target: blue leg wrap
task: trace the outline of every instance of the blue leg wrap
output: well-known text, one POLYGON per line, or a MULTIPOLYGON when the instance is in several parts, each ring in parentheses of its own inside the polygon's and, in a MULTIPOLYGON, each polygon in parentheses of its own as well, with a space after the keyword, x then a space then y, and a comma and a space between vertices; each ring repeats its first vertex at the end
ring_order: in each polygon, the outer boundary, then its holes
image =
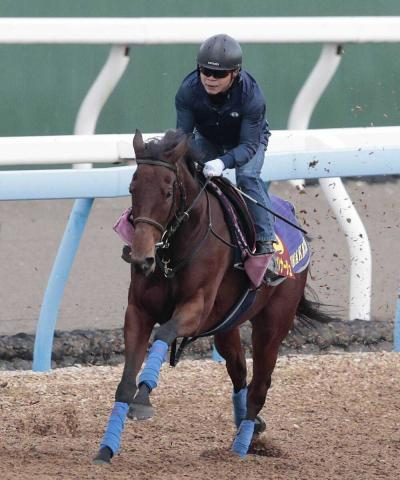
POLYGON ((129 407, 127 403, 121 402, 115 402, 109 420, 106 431, 100 444, 100 448, 106 447, 106 446, 110 448, 114 455, 118 450, 120 445, 122 432, 123 432, 125 422, 129 407))
POLYGON ((233 392, 232 397, 234 417, 234 423, 238 429, 242 421, 246 418, 247 408, 247 387, 245 387, 237 393, 233 392))
POLYGON ((240 425, 239 429, 234 440, 231 450, 235 453, 242 457, 246 455, 251 442, 254 431, 255 425, 255 421, 251 420, 243 420, 240 425))
POLYGON ((145 383, 151 390, 157 387, 159 375, 162 364, 165 360, 168 349, 167 343, 161 340, 156 340, 153 344, 148 355, 147 361, 145 366, 139 378, 139 383, 145 383))

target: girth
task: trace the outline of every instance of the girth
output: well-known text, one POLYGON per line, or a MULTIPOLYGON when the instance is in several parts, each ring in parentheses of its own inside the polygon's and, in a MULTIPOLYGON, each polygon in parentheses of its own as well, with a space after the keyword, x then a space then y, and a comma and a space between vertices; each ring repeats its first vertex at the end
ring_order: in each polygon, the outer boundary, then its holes
POLYGON ((247 289, 237 303, 232 308, 226 317, 220 323, 220 324, 205 332, 196 336, 190 337, 183 337, 183 338, 178 349, 177 348, 177 339, 175 339, 171 345, 170 362, 170 366, 176 366, 185 347, 199 338, 214 335, 221 332, 226 331, 234 327, 242 316, 253 304, 257 292, 256 288, 255 290, 247 289))

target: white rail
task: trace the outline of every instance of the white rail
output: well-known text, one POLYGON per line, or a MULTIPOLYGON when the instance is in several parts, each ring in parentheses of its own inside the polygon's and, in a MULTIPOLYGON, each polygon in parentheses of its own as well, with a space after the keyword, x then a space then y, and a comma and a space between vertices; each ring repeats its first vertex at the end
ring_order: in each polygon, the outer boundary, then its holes
POLYGON ((233 36, 240 42, 262 43, 367 43, 398 42, 400 38, 400 16, 373 17, 365 16, 363 17, 210 17, 94 18, 0 18, 0 43, 25 44, 33 43, 38 44, 127 44, 178 44, 199 43, 209 36, 219 32, 224 32, 233 36))
MULTIPOLYGON (((132 134, 103 134, 101 135, 81 135, 17 137, 0 137, 0 166, 13 165, 44 165, 98 163, 121 163, 134 159, 134 152, 132 146, 132 134)), ((273 130, 267 154, 267 158, 274 155, 286 156, 294 163, 305 154, 318 161, 318 155, 343 151, 352 152, 352 158, 364 156, 374 162, 376 154, 391 150, 400 148, 400 127, 393 126, 389 127, 377 127, 334 129, 288 130, 273 130)), ((350 174, 351 164, 347 157, 340 166, 345 176, 350 174)), ((333 163, 328 172, 320 172, 322 177, 332 177, 332 171, 338 172, 333 163)), ((145 140, 161 136, 161 133, 143 134, 145 140)), ((280 177, 280 172, 270 171, 270 179, 274 180, 280 177)), ((319 171, 320 166, 316 163, 310 170, 314 172, 319 171)), ((365 160, 366 169, 374 167, 365 160)))

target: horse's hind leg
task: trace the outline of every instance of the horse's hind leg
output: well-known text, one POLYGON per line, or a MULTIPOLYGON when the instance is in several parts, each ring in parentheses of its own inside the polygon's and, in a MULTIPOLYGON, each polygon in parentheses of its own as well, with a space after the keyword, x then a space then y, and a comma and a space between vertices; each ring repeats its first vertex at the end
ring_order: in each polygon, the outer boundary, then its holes
MULTIPOLYGON (((234 422, 237 428, 246 417, 247 409, 247 396, 248 392, 247 383, 247 368, 245 354, 240 338, 240 332, 238 328, 226 332, 215 335, 215 345, 218 351, 225 360, 227 371, 231 379, 233 386, 232 398, 234 422)), ((254 434, 258 434, 264 431, 266 427, 264 420, 260 416, 256 416, 254 434)))
POLYGON ((292 326, 301 297, 303 293, 306 279, 306 272, 305 275, 301 274, 295 281, 289 280, 278 286, 265 307, 252 321, 253 374, 252 380, 249 387, 247 418, 255 418, 264 405, 267 393, 271 383, 271 377, 276 364, 277 359, 280 346, 292 326))
POLYGON ((233 405, 234 420, 237 428, 246 415, 247 381, 246 383, 247 371, 245 355, 240 338, 239 327, 225 332, 215 335, 215 345, 219 353, 226 360, 226 368, 233 385, 232 401, 233 405))
POLYGON ((280 345, 291 327, 304 287, 306 276, 301 276, 295 281, 287 281, 276 288, 264 309, 252 319, 253 376, 248 388, 246 419, 242 423, 233 445, 233 451, 242 456, 246 454, 254 432, 256 418, 265 403, 267 393, 271 383, 271 377, 276 364, 280 345))
POLYGON ((214 338, 216 347, 219 354, 226 360, 226 368, 232 382, 234 390, 238 391, 246 386, 247 367, 246 366, 245 354, 241 342, 239 328, 235 328, 225 332, 216 334, 214 338))

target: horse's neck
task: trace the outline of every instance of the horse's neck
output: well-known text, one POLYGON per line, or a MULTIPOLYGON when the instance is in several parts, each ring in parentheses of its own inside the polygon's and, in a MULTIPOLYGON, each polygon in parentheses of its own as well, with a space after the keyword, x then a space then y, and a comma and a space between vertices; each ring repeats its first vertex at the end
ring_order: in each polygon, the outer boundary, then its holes
POLYGON ((186 195, 186 210, 190 208, 189 217, 186 221, 185 220, 177 232, 177 240, 181 240, 182 245, 189 245, 191 241, 194 241, 197 236, 202 235, 202 232, 208 228, 208 213, 206 193, 204 192, 199 195, 202 186, 199 183, 190 173, 186 166, 183 166, 182 171, 182 179, 186 195))
POLYGON ((200 186, 198 181, 193 177, 189 170, 187 166, 182 162, 180 166, 180 171, 181 171, 183 187, 185 191, 186 197, 186 208, 188 208, 193 202, 197 196, 200 190, 200 186))

